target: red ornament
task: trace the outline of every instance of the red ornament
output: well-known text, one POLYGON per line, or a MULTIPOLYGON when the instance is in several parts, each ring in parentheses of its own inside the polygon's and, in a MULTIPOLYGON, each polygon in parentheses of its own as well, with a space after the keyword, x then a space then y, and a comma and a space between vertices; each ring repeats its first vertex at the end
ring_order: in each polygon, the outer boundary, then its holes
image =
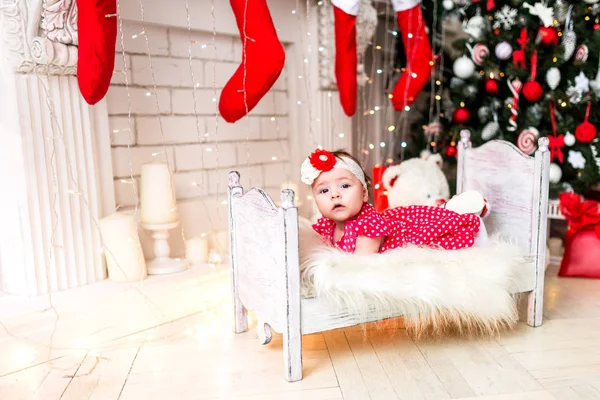
POLYGON ((599 23, 595 23, 597 24, 594 24, 593 28, 594 30, 598 30, 600 28, 600 24, 599 23))
POLYGON ((493 30, 494 35, 499 36, 500 34, 500 29, 494 29, 494 32, 493 30))
POLYGON ((337 161, 336 157, 331 153, 325 150, 317 149, 309 156, 309 160, 312 166, 317 169, 324 172, 333 169, 337 161))
POLYGON ((591 107, 591 100, 588 104, 585 116, 585 120, 580 124, 576 127, 575 133, 576 139, 583 143, 589 143, 593 141, 596 136, 597 130, 595 126, 589 122, 589 115, 591 107))
POLYGON ((449 157, 456 157, 457 153, 457 149, 456 146, 452 146, 452 145, 446 148, 446 155, 449 157))
POLYGON ((485 89, 488 94, 498 94, 499 92, 499 82, 494 79, 487 79, 485 83, 485 89))
POLYGON ((536 81, 527 81, 523 87, 522 92, 524 96, 528 101, 532 102, 536 102, 540 100, 543 94, 543 90, 541 85, 536 81))
POLYGON ((557 29, 553 26, 549 27, 541 26, 538 31, 538 39, 543 45, 548 46, 556 46, 559 42, 559 38, 557 29))
POLYGON ((590 143, 596 137, 597 131, 596 127, 588 121, 585 121, 578 125, 575 131, 575 135, 577 140, 583 143, 590 143))
POLYGON ((453 117, 453 121, 458 124, 462 125, 466 124, 469 120, 471 116, 471 114, 469 110, 464 107, 460 107, 454 112, 453 117))

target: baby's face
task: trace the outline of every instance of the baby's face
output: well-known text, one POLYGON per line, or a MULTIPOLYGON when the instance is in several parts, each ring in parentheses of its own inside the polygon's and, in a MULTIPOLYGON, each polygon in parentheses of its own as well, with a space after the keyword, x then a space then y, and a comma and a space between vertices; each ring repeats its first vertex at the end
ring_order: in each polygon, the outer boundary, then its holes
POLYGON ((320 212, 323 216, 336 222, 344 222, 356 216, 360 211, 364 202, 368 201, 368 193, 358 178, 351 172, 343 168, 333 168, 332 170, 321 173, 312 186, 312 192, 318 208, 320 212))

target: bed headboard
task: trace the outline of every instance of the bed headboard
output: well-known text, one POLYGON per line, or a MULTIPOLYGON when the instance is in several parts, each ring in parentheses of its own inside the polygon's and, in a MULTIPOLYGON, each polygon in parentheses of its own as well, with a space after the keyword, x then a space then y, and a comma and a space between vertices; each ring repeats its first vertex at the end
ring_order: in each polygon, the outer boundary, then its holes
POLYGON ((534 157, 526 155, 511 143, 501 140, 493 140, 477 148, 471 147, 469 131, 465 130, 461 132, 461 139, 458 151, 457 194, 469 190, 477 190, 487 198, 491 209, 490 215, 484 221, 490 234, 499 233, 515 241, 526 254, 535 255, 539 253, 545 254, 547 223, 549 166, 550 160, 547 138, 539 138, 538 147, 534 157))
POLYGON ((282 333, 286 323, 287 314, 286 310, 297 305, 299 314, 300 293, 299 288, 298 223, 298 211, 294 203, 294 191, 283 189, 281 206, 277 207, 272 200, 262 189, 254 188, 245 193, 239 182, 239 173, 234 171, 229 173, 229 212, 230 246, 232 277, 238 292, 233 295, 238 296, 245 308, 254 311, 276 331, 282 333), (289 281, 297 283, 290 287, 289 281))

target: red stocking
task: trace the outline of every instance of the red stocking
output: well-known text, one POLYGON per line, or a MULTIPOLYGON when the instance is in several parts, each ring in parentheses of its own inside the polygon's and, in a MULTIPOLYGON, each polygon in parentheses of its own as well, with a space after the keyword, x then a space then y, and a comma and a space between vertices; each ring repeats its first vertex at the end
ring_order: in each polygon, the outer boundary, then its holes
MULTIPOLYGON (((335 44, 335 72, 341 105, 346 115, 351 116, 355 113, 356 108, 357 88, 357 61, 356 38, 356 14, 349 14, 334 4, 335 44)), ((346 3, 338 5, 351 12, 358 10, 351 10, 352 5, 347 1, 338 1, 332 3, 346 3)), ((356 2, 350 1, 351 4, 356 2)))
POLYGON ((115 49, 117 30, 116 0, 77 0, 78 14, 78 53, 77 76, 80 92, 88 104, 93 105, 100 101, 106 94, 109 88, 114 69, 115 49))
POLYGON ((265 0, 229 0, 235 16, 243 47, 242 62, 234 74, 227 83, 222 91, 219 103, 219 110, 223 118, 228 122, 235 122, 244 116, 255 107, 276 81, 280 74, 285 62, 285 55, 284 50, 277 36, 268 7, 265 0))
POLYGON ((403 41, 406 54, 407 63, 406 70, 401 76, 393 92, 392 105, 397 110, 401 110, 406 106, 412 104, 417 96, 423 88, 430 78, 433 66, 431 63, 432 59, 432 52, 427 33, 425 30, 425 21, 423 18, 419 0, 393 0, 394 8, 397 13, 397 19, 400 33, 403 41))

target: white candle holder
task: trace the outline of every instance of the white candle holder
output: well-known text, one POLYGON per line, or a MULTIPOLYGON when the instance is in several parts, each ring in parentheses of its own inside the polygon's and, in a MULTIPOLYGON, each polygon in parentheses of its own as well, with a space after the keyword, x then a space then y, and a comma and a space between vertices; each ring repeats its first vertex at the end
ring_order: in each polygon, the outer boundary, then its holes
POLYGON ((143 228, 152 232, 153 246, 155 258, 147 262, 147 273, 150 275, 161 275, 179 272, 186 270, 189 266, 189 261, 185 259, 175 258, 170 258, 170 247, 168 243, 169 234, 169 230, 178 226, 179 221, 171 223, 163 224, 142 224, 143 228))

